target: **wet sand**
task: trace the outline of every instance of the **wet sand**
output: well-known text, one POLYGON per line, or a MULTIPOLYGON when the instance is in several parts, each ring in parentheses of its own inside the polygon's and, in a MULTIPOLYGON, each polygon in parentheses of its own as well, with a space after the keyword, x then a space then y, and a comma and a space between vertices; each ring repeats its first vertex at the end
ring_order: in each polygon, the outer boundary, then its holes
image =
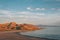
POLYGON ((0 32, 0 40, 56 40, 54 39, 50 39, 44 38, 34 37, 23 35, 19 34, 19 31, 15 32, 17 31, 11 31, 9 32, 0 32))

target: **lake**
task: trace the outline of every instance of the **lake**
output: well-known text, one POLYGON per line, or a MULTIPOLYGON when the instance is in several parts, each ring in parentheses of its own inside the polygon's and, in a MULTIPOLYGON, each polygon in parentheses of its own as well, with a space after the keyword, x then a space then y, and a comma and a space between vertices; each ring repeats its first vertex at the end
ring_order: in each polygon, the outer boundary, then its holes
POLYGON ((43 38, 56 39, 60 40, 60 27, 44 27, 45 29, 33 31, 27 32, 22 32, 19 34, 26 35, 33 36, 43 38))

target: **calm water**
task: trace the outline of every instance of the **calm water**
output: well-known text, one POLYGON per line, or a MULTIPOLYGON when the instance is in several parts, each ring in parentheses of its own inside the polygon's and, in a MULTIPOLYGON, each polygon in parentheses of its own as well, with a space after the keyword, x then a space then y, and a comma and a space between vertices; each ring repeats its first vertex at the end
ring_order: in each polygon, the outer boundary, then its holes
POLYGON ((60 27, 44 27, 46 28, 42 30, 38 30, 30 32, 26 32, 22 33, 24 32, 20 33, 20 34, 32 36, 44 38, 57 39, 59 39, 60 40, 60 27))

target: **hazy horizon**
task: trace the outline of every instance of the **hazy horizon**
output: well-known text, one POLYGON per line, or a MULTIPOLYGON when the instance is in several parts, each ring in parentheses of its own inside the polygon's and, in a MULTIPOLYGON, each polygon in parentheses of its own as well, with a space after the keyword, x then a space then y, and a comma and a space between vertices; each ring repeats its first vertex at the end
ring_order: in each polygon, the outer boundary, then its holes
POLYGON ((11 22, 24 23, 35 24, 39 25, 37 24, 50 25, 59 25, 60 27, 60 0, 0 0, 0 23, 11 22))

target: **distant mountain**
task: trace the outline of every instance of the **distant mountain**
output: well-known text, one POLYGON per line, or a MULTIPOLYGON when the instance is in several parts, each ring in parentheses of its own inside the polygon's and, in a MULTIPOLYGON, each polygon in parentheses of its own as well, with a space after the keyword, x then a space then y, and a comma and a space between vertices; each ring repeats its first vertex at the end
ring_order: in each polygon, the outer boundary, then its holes
POLYGON ((39 27, 60 27, 60 26, 52 25, 36 25, 39 27))

